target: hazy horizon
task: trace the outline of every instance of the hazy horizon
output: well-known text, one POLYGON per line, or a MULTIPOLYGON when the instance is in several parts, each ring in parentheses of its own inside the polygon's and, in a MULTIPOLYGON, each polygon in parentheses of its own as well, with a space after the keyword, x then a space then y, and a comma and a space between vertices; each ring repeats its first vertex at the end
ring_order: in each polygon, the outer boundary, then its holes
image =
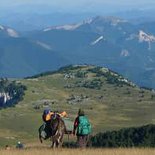
POLYGON ((138 1, 130 0, 119 0, 115 1, 109 0, 110 1, 104 0, 81 0, 77 1, 67 0, 59 0, 55 1, 47 0, 37 0, 37 2, 34 0, 0 0, 0 24, 8 26, 20 31, 42 29, 51 26, 56 25, 60 25, 80 22, 84 20, 89 19, 96 16, 116 16, 122 18, 128 19, 135 18, 142 18, 146 20, 154 19, 155 1, 153 0, 136 0, 138 1), (154 10, 149 12, 148 10, 154 10))
POLYGON ((153 0, 136 0, 138 1, 130 0, 119 0, 115 1, 99 0, 81 0, 77 1, 67 0, 59 0, 55 1, 47 0, 38 0, 37 2, 34 0, 7 0, 3 1, 1 0, 0 3, 1 12, 2 10, 6 10, 15 11, 14 7, 18 8, 17 9, 16 11, 20 11, 21 12, 25 10, 25 9, 30 10, 32 11, 33 9, 36 11, 38 7, 39 10, 37 11, 42 11, 44 12, 45 10, 63 12, 73 12, 71 13, 78 12, 94 12, 98 13, 103 12, 107 13, 109 12, 122 11, 134 9, 149 9, 154 7, 155 1, 153 0), (23 5, 26 7, 22 8, 22 6, 23 5))

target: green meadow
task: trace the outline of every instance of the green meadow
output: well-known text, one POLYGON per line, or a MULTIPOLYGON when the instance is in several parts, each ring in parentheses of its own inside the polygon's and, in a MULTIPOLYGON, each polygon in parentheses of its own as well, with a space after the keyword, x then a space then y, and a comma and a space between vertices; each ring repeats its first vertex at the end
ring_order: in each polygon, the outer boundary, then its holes
POLYGON ((54 111, 66 111, 69 119, 73 122, 77 114, 79 108, 83 108, 86 114, 89 118, 93 128, 93 135, 99 132, 103 132, 111 130, 117 130, 121 128, 128 127, 134 127, 151 123, 155 123, 155 115, 154 111, 155 107, 155 96, 153 91, 148 89, 143 89, 135 85, 128 81, 123 82, 122 77, 104 68, 100 68, 93 66, 81 66, 77 67, 65 68, 53 73, 42 74, 41 76, 36 76, 35 78, 19 79, 16 82, 20 82, 27 87, 23 100, 14 106, 0 110, 0 146, 4 146, 7 144, 11 145, 15 145, 18 140, 24 142, 25 144, 38 142, 38 130, 39 126, 43 123, 42 118, 42 113, 44 109, 49 108, 54 111))

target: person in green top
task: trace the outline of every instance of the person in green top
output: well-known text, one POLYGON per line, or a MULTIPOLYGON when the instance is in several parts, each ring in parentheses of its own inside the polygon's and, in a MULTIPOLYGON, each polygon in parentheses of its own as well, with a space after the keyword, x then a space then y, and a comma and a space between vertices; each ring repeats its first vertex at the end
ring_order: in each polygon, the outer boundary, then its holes
POLYGON ((78 115, 75 120, 74 123, 74 127, 73 132, 74 136, 76 131, 77 141, 77 146, 80 147, 86 147, 88 142, 88 138, 91 132, 91 125, 88 119, 85 115, 84 110, 80 109, 79 108, 78 115))

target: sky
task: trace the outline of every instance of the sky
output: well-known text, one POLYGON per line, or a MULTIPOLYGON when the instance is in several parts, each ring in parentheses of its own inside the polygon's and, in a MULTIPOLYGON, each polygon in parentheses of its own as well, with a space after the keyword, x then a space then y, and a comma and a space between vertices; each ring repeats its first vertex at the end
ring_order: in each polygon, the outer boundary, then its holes
POLYGON ((32 5, 36 6, 40 4, 43 5, 51 6, 51 7, 60 9, 65 10, 72 10, 70 11, 77 10, 86 10, 90 11, 94 9, 94 11, 108 9, 106 10, 111 9, 118 10, 121 8, 126 9, 131 8, 146 8, 155 5, 155 0, 0 0, 0 8, 6 9, 4 8, 10 8, 16 6, 27 5, 32 5))
POLYGON ((135 0, 137 1, 133 0, 80 0, 76 1, 72 0, 54 0, 56 1, 52 0, 0 0, 0 4, 4 6, 9 5, 28 4, 37 3, 38 3, 56 5, 61 5, 68 4, 66 5, 71 4, 72 6, 75 5, 85 5, 87 2, 87 4, 91 3, 96 4, 119 4, 117 5, 122 4, 140 4, 153 3, 155 4, 154 0, 135 0))

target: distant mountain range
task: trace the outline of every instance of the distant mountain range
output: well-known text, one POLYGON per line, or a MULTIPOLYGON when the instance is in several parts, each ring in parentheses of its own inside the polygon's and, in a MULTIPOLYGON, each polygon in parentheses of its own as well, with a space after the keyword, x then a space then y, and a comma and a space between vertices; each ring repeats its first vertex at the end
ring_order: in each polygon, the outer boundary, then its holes
POLYGON ((155 21, 155 16, 154 18, 155 10, 155 9, 153 5, 152 4, 152 8, 146 8, 148 9, 142 8, 136 9, 128 8, 128 10, 124 10, 123 7, 121 9, 113 10, 115 9, 102 8, 102 11, 99 12, 99 10, 94 12, 85 10, 84 12, 78 11, 76 12, 75 10, 70 12, 66 11, 60 11, 54 8, 51 9, 51 6, 45 5, 47 6, 39 5, 41 6, 32 5, 28 6, 22 5, 23 6, 14 7, 4 10, 3 10, 0 5, 0 24, 15 28, 17 30, 22 32, 25 31, 29 31, 40 30, 44 28, 48 27, 52 25, 62 25, 68 23, 68 24, 73 23, 79 22, 85 19, 99 15, 106 16, 110 14, 112 16, 120 17, 121 18, 126 19, 132 23, 133 24, 138 24, 146 22, 150 22, 155 21), (122 11, 117 11, 120 10, 122 11))
POLYGON ((147 22, 134 25, 126 20, 115 17, 106 17, 98 16, 88 20, 84 21, 80 23, 49 27, 39 31, 34 31, 27 34, 21 37, 19 34, 15 36, 10 36, 6 30, 7 29, 0 29, 0 53, 2 56, 0 59, 1 76, 16 77, 20 77, 27 76, 45 71, 50 70, 56 69, 61 66, 71 64, 92 64, 100 66, 104 66, 116 71, 122 74, 126 77, 140 85, 143 86, 155 88, 155 80, 154 82, 155 74, 155 31, 153 28, 155 22, 147 22))
POLYGON ((57 53, 52 50, 50 50, 45 46, 48 46, 39 42, 35 41, 22 37, 14 30, 13 29, 2 26, 0 26, 0 73, 0 77, 24 77, 28 75, 32 75, 49 70, 58 68, 69 63, 69 62, 57 53))

